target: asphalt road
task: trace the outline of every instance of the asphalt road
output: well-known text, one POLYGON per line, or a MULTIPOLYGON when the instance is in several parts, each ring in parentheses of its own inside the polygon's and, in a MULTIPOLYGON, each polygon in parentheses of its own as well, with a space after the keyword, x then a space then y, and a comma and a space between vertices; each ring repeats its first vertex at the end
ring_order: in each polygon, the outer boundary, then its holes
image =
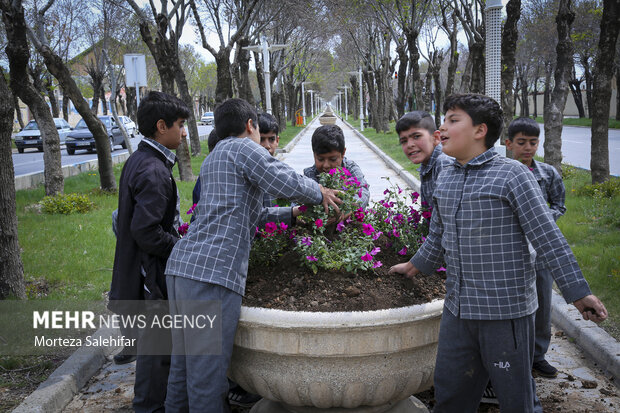
MULTIPOLYGON (((563 143, 562 147, 563 161, 577 167, 590 170, 591 134, 590 128, 563 126, 563 143)), ((13 160, 16 176, 30 173, 43 171, 43 154, 34 149, 30 149, 21 155, 15 150, 13 154, 13 160)), ((620 129, 609 129, 610 171, 612 175, 620 176, 620 129)), ((63 148, 62 153, 62 165, 69 165, 82 162, 87 160, 96 159, 97 155, 79 152, 75 155, 69 156, 63 148)), ((544 128, 541 123, 541 141, 537 154, 544 157, 544 128)), ((198 126, 199 135, 205 135, 211 132, 212 126, 198 126)), ((141 138, 134 138, 131 143, 135 147, 141 138)), ((114 155, 125 151, 118 145, 114 155)))
MULTIPOLYGON (((43 172, 43 153, 34 149, 27 149, 21 154, 14 150, 12 154, 15 173, 16 176, 39 172, 43 172)), ((68 155, 63 145, 61 151, 61 162, 63 166, 85 162, 90 160, 97 159, 97 154, 84 151, 79 151, 74 155, 68 155)), ((210 126, 198 126, 199 135, 208 135, 213 127, 210 126)), ((128 152, 118 144, 112 154, 115 155, 128 152)), ((131 139, 132 147, 136 148, 141 139, 141 135, 137 135, 135 138, 131 139)))

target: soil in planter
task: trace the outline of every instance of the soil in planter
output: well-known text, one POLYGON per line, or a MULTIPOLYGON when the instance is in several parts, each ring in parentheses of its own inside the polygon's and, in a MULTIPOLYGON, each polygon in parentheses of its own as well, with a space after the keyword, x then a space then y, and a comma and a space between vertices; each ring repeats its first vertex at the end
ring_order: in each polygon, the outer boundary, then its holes
POLYGON ((399 274, 386 274, 392 265, 403 262, 409 257, 404 257, 387 248, 379 253, 378 258, 384 265, 372 271, 350 274, 337 271, 320 271, 315 275, 310 269, 301 266, 296 258, 283 256, 278 266, 265 268, 258 267, 250 268, 247 279, 246 292, 243 302, 244 306, 270 308, 294 311, 332 312, 339 311, 366 311, 401 307, 424 303, 444 297, 445 293, 444 275, 439 273, 428 275, 420 275, 411 280, 399 274))

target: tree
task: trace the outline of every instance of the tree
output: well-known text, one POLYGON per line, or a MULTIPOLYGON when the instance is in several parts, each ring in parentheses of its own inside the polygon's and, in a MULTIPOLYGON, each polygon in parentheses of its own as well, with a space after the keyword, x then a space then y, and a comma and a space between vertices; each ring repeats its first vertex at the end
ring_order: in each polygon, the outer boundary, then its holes
POLYGON ((484 84, 485 62, 484 56, 485 44, 485 31, 484 20, 482 16, 484 8, 484 2, 481 0, 454 0, 454 11, 460 22, 466 35, 468 42, 469 52, 461 85, 461 91, 467 91, 475 93, 484 93, 484 84))
MULTIPOLYGON (((591 66, 597 49, 597 41, 600 35, 600 22, 602 11, 602 4, 601 0, 577 0, 575 6, 575 14, 580 17, 573 22, 571 38, 577 62, 581 67, 583 73, 579 78, 573 76, 571 87, 573 94, 579 101, 576 100, 577 105, 583 107, 581 95, 580 81, 585 81, 586 89, 586 106, 589 117, 592 117, 592 70, 591 66), (578 96, 575 90, 579 90, 578 96)), ((580 117, 585 116, 585 112, 582 108, 580 112, 580 117)))
POLYGON ((599 183, 609 179, 608 119, 609 119, 611 92, 611 81, 613 76, 616 45, 620 28, 620 4, 615 0, 604 0, 603 13, 600 25, 600 35, 597 55, 595 60, 594 73, 594 82, 592 128, 591 163, 592 183, 599 183))
MULTIPOLYGON (((501 65, 502 69, 501 74, 502 89, 501 98, 501 104, 504 116, 504 127, 502 135, 502 143, 504 143, 508 126, 512 120, 515 112, 513 94, 513 86, 515 70, 516 54, 518 35, 518 22, 520 18, 521 10, 521 0, 509 0, 506 6, 506 10, 507 16, 502 29, 501 52, 501 65)), ((526 103, 528 98, 526 93, 524 100, 526 103)))
POLYGON ((6 52, 9 58, 9 62, 11 78, 11 89, 31 110, 37 122, 42 137, 44 153, 44 166, 45 190, 47 195, 55 195, 64 191, 64 178, 62 172, 59 135, 50 111, 43 97, 34 86, 28 75, 28 63, 30 59, 30 51, 26 33, 26 25, 23 7, 20 0, 11 1, 1 0, 0 7, 8 41, 6 52))
MULTIPOLYGON (((18 227, 17 223, 13 160, 12 162, 11 139, 14 108, 12 94, 7 85, 4 72, 0 66, 0 96, 4 97, 0 102, 0 240, 0 296, 0 300, 13 296, 22 299, 26 298, 23 270, 18 239, 18 227)), ((6 3, 2 2, 3 8, 6 3)))
POLYGON ((545 131, 544 152, 544 162, 554 166, 559 173, 562 174, 561 166, 562 156, 561 150, 562 142, 561 137, 563 125, 563 114, 569 89, 568 82, 573 61, 571 40, 570 35, 571 25, 575 17, 571 7, 572 0, 560 0, 556 20, 558 39, 556 50, 557 61, 554 76, 554 87, 551 93, 549 104, 545 105, 544 112, 544 127, 545 131))

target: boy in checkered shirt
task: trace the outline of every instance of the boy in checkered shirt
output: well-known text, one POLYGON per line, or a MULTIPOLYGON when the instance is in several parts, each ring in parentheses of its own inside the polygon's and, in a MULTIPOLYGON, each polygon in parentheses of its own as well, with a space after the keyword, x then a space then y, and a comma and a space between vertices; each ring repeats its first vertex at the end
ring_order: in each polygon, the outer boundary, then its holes
POLYGON ((502 110, 493 99, 476 93, 449 96, 444 104, 445 120, 440 129, 443 152, 455 158, 455 162, 440 174, 433 197, 434 208, 428 238, 409 262, 394 265, 389 271, 412 277, 420 273, 431 273, 444 258, 447 264, 446 298, 441 322, 434 381, 436 405, 433 412, 475 412, 487 383, 491 379, 502 412, 542 412, 531 373, 534 348, 534 318, 538 303, 535 286, 536 276, 528 247, 528 239, 537 252, 541 263, 550 271, 567 302, 572 302, 585 318, 599 323, 607 318, 607 311, 598 298, 592 295, 573 254, 553 218, 533 174, 521 163, 498 155, 493 148, 502 129, 502 110))

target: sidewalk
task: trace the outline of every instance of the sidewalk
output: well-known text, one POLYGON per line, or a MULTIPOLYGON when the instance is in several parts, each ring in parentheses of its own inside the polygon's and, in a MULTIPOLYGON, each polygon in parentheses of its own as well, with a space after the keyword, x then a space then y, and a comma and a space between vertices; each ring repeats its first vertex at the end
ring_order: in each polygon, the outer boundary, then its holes
MULTIPOLYGON (((559 297, 555 297, 553 319, 556 324, 547 359, 561 371, 557 379, 537 379, 537 391, 546 411, 567 412, 616 412, 620 410, 620 391, 618 387, 620 362, 620 344, 592 323, 581 321, 559 297), (583 352, 567 334, 578 333, 577 341, 582 347, 590 350, 589 355, 583 352), (615 380, 610 372, 617 374, 615 380), (556 326, 560 323, 562 331, 556 326), (593 360, 599 360, 598 366, 593 360)), ((110 353, 104 350, 105 357, 89 358, 90 368, 76 368, 73 373, 67 372, 66 388, 55 391, 76 394, 66 399, 67 406, 63 409, 53 409, 45 390, 52 384, 45 382, 15 410, 20 412, 45 411, 63 411, 67 413, 90 412, 131 412, 135 363, 119 366, 112 364, 110 353), (86 371, 98 371, 90 380, 86 371)), ((396 171, 389 169, 383 159, 384 155, 378 154, 366 144, 363 138, 339 119, 337 124, 345 130, 346 156, 360 166, 370 186, 372 200, 382 199, 384 189, 389 185, 382 177, 389 176, 392 183, 417 189, 419 185, 411 175, 403 172, 401 166, 395 166, 396 171)), ((314 164, 310 141, 312 133, 320 125, 316 119, 279 156, 301 173, 303 169, 314 164)), ((495 406, 482 405, 478 412, 499 412, 495 406)), ((236 413, 246 413, 248 409, 240 409, 236 413)))

